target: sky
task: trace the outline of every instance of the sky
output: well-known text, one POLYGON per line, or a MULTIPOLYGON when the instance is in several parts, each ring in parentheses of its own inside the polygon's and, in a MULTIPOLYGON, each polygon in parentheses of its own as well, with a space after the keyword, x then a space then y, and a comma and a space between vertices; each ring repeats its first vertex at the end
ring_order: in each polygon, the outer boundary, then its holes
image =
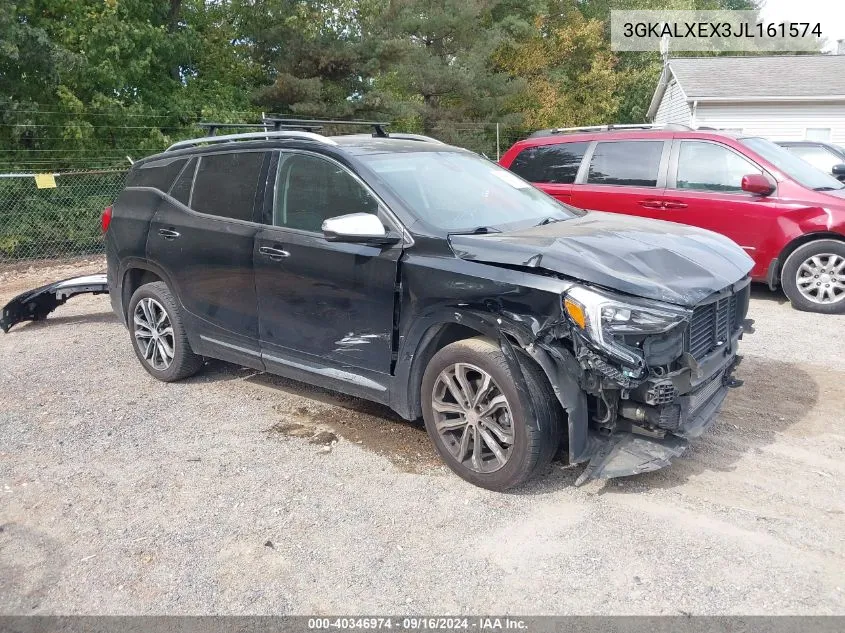
POLYGON ((761 12, 761 16, 764 21, 778 23, 783 21, 821 23, 822 36, 827 40, 824 52, 835 52, 837 48, 837 39, 845 39, 845 0, 766 0, 761 12))

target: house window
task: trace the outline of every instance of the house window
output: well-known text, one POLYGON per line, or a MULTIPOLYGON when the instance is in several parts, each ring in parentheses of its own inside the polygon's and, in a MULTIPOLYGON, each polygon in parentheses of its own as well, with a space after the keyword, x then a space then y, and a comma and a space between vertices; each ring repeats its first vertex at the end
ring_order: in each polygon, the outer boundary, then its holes
POLYGON ((806 130, 805 139, 813 141, 828 142, 831 140, 831 128, 807 128, 806 130))

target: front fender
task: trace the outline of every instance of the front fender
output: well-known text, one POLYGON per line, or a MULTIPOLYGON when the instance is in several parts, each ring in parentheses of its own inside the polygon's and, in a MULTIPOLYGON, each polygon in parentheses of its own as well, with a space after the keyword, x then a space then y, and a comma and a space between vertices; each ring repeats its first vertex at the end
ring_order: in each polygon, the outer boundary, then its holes
POLYGON ((397 369, 396 383, 406 387, 398 392, 405 396, 402 402, 394 402, 394 408, 407 417, 413 417, 418 408, 418 386, 425 368, 421 354, 446 325, 462 325, 498 342, 507 361, 518 391, 527 410, 533 410, 522 370, 515 351, 517 347, 534 359, 541 367, 549 380, 555 394, 567 415, 569 456, 570 463, 579 463, 589 459, 588 438, 588 411, 586 395, 581 388, 579 380, 583 372, 574 357, 565 350, 539 343, 537 337, 544 327, 539 328, 536 319, 523 318, 515 321, 502 315, 455 308, 451 310, 440 310, 422 318, 413 326, 403 344, 397 369))

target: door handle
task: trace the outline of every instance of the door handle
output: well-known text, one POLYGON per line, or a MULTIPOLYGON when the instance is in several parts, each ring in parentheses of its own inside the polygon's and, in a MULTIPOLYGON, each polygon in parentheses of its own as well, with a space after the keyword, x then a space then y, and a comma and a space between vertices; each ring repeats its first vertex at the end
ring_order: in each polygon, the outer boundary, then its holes
POLYGON ((157 232, 167 240, 172 240, 180 237, 180 233, 172 229, 162 228, 157 232))
POLYGON ((282 249, 275 248, 271 247, 263 246, 259 248, 259 253, 269 258, 274 261, 279 261, 290 256, 289 252, 282 249))
POLYGON ((662 201, 658 200, 641 200, 637 202, 641 206, 646 208, 657 209, 663 208, 664 205, 662 201))
POLYGON ((688 205, 685 203, 677 201, 665 201, 663 204, 665 209, 680 209, 687 208, 688 205))

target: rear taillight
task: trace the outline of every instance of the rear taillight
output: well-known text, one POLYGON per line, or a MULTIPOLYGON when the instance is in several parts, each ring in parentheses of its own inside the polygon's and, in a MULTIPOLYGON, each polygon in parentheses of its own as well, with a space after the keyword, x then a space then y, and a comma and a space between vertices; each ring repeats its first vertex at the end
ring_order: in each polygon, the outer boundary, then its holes
POLYGON ((101 216, 101 227, 104 234, 108 229, 111 221, 112 215, 112 206, 106 206, 101 216))

